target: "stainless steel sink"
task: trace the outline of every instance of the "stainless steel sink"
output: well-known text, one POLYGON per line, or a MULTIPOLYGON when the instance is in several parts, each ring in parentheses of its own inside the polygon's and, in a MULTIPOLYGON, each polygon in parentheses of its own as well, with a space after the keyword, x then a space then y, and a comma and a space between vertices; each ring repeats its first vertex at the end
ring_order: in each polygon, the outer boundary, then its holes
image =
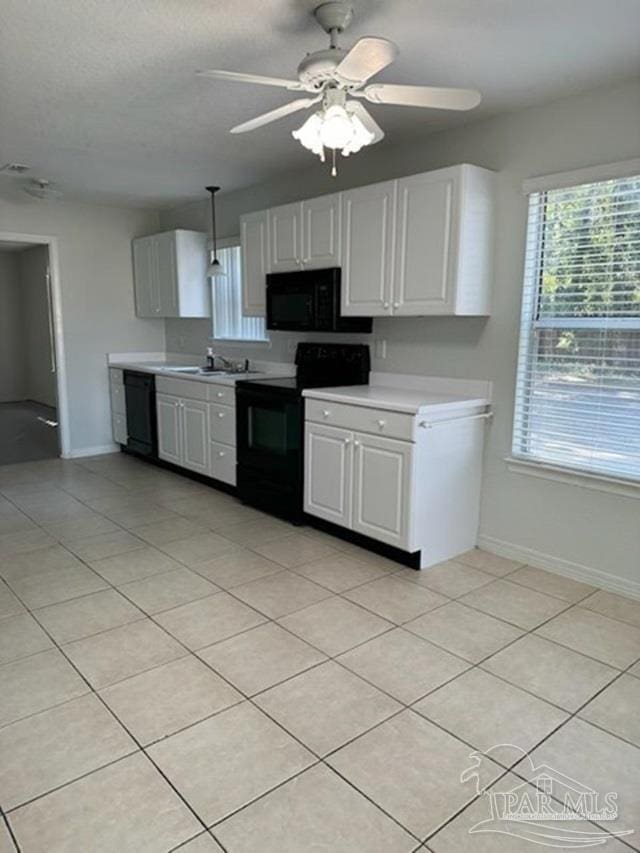
POLYGON ((244 376, 255 375, 258 371, 216 370, 209 370, 205 368, 188 366, 166 366, 161 369, 166 371, 192 375, 213 376, 244 376))

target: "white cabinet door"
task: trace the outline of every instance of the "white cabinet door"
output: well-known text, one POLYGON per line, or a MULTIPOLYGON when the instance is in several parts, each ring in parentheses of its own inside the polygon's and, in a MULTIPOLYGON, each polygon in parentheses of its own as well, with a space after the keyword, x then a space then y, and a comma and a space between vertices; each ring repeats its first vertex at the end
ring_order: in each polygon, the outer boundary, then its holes
POLYGON ((340 244, 340 224, 341 202, 340 194, 332 194, 309 200, 302 203, 303 244, 302 259, 305 269, 323 268, 336 266, 340 266, 341 261, 340 244))
POLYGON ((241 259, 243 302, 243 314, 249 316, 264 316, 266 311, 266 276, 270 269, 268 226, 268 211, 260 211, 255 213, 246 214, 240 218, 241 244, 241 259))
POLYGON ((354 464, 352 529, 380 541, 405 549, 409 547, 411 524, 411 481, 413 450, 413 444, 393 439, 381 438, 361 433, 354 433, 354 464))
POLYGON ((395 194, 396 182, 390 181, 345 192, 342 197, 342 264, 341 313, 346 316, 378 316, 391 314, 391 290, 393 266, 393 244, 395 236, 395 194))
POLYGON ((175 232, 171 231, 155 235, 154 239, 155 243, 157 274, 157 283, 160 307, 160 315, 164 317, 179 317, 177 276, 175 232))
POLYGON ((305 432, 305 452, 304 509, 308 513, 345 527, 351 527, 351 487, 353 434, 348 431, 307 422, 305 432))
POLYGON ((269 224, 271 272, 286 272, 300 269, 302 261, 302 231, 303 227, 302 214, 302 206, 299 202, 269 209, 269 224))
POLYGON ((186 399, 181 399, 180 405, 182 424, 182 460, 181 464, 185 467, 205 475, 209 473, 209 463, 208 452, 209 448, 208 423, 208 404, 204 402, 186 399))
POLYGON ((125 414, 112 413, 112 434, 115 443, 123 445, 126 445, 128 437, 127 435, 126 416, 125 414))
POLYGON ((456 193, 456 169, 446 169, 402 179, 397 182, 397 222, 395 248, 393 311, 395 315, 453 314, 455 296, 454 289, 454 260, 452 252, 456 193))
POLYGON ((156 271, 156 255, 153 237, 144 237, 133 240, 133 255, 135 308, 137 317, 160 317, 160 304, 156 271))
POLYGON ((177 465, 181 465, 181 418, 180 399, 171 395, 156 394, 156 402, 158 437, 158 454, 160 458, 177 465))

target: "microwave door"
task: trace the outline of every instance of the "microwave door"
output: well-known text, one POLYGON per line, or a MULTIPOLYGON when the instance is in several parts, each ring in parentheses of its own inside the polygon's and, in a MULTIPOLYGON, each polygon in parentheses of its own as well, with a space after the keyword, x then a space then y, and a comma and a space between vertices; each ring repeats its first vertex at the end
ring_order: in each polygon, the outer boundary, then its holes
POLYGON ((291 331, 313 330, 314 326, 314 301, 312 291, 308 288, 297 288, 272 286, 267 289, 267 328, 276 330, 291 331))

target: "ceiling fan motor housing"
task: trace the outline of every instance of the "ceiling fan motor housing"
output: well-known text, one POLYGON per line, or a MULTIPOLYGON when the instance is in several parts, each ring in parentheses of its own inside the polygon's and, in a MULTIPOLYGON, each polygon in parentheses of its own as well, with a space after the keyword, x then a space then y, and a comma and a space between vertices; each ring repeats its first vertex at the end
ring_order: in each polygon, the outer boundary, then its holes
POLYGON ((328 48, 308 54, 300 63, 297 71, 299 80, 304 83, 319 88, 328 80, 332 79, 335 70, 348 52, 339 48, 328 48))

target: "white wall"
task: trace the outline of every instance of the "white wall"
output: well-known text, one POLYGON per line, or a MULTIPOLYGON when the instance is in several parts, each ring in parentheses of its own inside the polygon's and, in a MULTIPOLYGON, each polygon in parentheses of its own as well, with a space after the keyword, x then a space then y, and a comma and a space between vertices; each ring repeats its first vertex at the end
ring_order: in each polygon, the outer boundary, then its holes
POLYGON ((10 402, 24 399, 26 394, 25 381, 24 350, 22 327, 22 304, 20 290, 18 252, 0 251, 0 402, 10 402))
MULTIPOLYGON (((498 171, 498 210, 493 313, 489 320, 470 318, 385 318, 374 321, 374 335, 388 340, 388 355, 385 361, 374 361, 374 369, 494 380, 496 419, 489 431, 483 487, 481 543, 500 551, 527 556, 528 561, 595 578, 604 572, 604 583, 640 593, 640 502, 636 499, 509 472, 504 461, 510 450, 527 203, 521 191, 523 178, 636 157, 640 149, 640 81, 636 80, 435 134, 408 145, 371 148, 341 162, 339 179, 331 180, 326 169, 310 157, 308 169, 247 190, 219 196, 219 219, 222 236, 237 233, 240 213, 339 189, 468 161, 498 171)), ((187 350, 202 351, 209 326, 204 321, 167 321, 167 347, 174 351, 183 336, 187 350)), ((207 228, 207 209, 205 201, 161 216, 162 226, 207 228)), ((274 354, 282 354, 283 346, 277 339, 274 354)), ((384 127, 384 109, 375 110, 384 127)))
POLYGON ((51 347, 49 324, 49 309, 46 276, 49 263, 49 252, 47 246, 37 246, 17 253, 22 307, 23 342, 25 379, 25 398, 52 407, 57 407, 56 375, 52 370, 51 347))
POLYGON ((144 320, 135 318, 131 253, 131 238, 157 229, 157 216, 143 211, 61 202, 37 201, 18 193, 10 197, 4 195, 0 200, 0 233, 5 232, 56 237, 58 244, 62 297, 63 331, 69 403, 69 420, 71 453, 80 454, 107 448, 112 445, 106 355, 110 351, 156 351, 164 349, 164 329, 162 320, 144 320))

